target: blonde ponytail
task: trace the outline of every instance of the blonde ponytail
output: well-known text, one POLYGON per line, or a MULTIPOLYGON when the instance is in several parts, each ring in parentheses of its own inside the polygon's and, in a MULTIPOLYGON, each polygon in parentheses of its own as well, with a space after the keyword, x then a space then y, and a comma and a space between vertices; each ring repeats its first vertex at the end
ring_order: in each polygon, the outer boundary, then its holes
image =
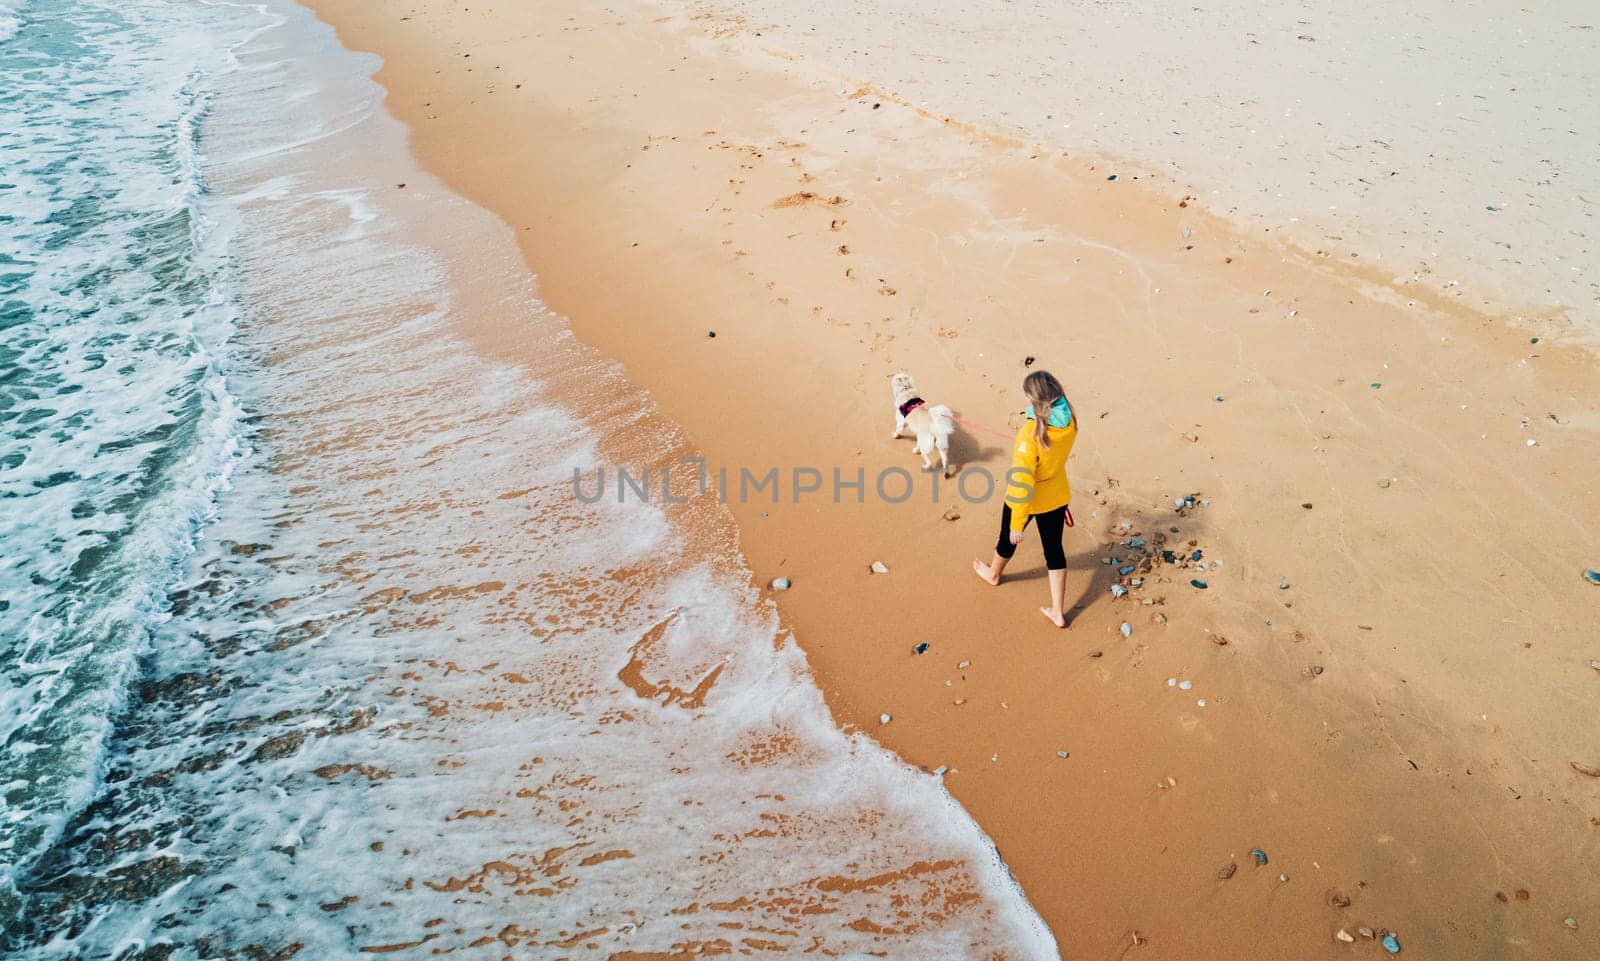
POLYGON ((1048 425, 1053 405, 1056 400, 1064 397, 1064 391, 1059 381, 1049 372, 1041 370, 1028 374, 1023 381, 1023 391, 1032 406, 1035 416, 1035 441, 1041 448, 1048 449, 1050 445, 1048 434, 1048 425))

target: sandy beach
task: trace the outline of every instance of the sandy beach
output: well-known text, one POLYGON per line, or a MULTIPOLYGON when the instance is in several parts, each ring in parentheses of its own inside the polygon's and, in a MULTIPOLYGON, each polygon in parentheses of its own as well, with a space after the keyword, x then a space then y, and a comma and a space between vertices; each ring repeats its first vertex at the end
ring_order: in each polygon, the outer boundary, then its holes
MULTIPOLYGON (((712 469, 779 471, 780 496, 734 497, 701 524, 736 541, 757 585, 792 580, 767 600, 805 654, 834 718, 943 780, 989 838, 1068 958, 1322 958, 1383 951, 1358 932, 1394 932, 1408 957, 1581 959, 1600 951, 1600 781, 1582 772, 1600 767, 1600 592, 1582 574, 1600 565, 1600 379, 1593 344, 1591 264, 1594 158, 1579 159, 1540 202, 1549 220, 1506 201, 1517 244, 1540 252, 1519 265, 1472 241, 1431 249, 1494 211, 1433 216, 1427 249, 1387 247, 1413 190, 1391 187, 1364 201, 1358 164, 1326 181, 1362 243, 1331 239, 1334 221, 1290 188, 1253 207, 1241 183, 1259 178, 1304 185, 1296 168, 1231 156, 1195 136, 1178 171, 1144 139, 1041 132, 1044 81, 1000 66, 1032 61, 1029 36, 1071 53, 1071 30, 986 32, 974 10, 881 10, 813 21, 763 5, 687 8, 558 0, 537 9, 313 0, 347 47, 381 55, 380 81, 423 166, 515 231, 542 300, 627 378, 623 397, 563 388, 574 407, 658 413, 712 469), (1031 538, 1001 588, 977 582, 968 565, 993 545, 999 508, 919 488, 906 502, 791 495, 794 468, 866 473, 918 465, 909 440, 893 440, 888 375, 903 368, 963 419, 953 452, 960 466, 1005 470, 1025 371, 1044 367, 1061 376, 1084 424, 1071 465, 1077 527, 1068 533, 1070 630, 1056 632, 1042 621, 1043 563, 1031 538), (916 41, 930 32, 961 48, 965 72, 898 68, 951 54, 916 41), (851 45, 857 22, 902 32, 851 45)), ((549 345, 492 324, 487 348, 514 365, 545 357, 549 345)), ((1527 26, 1565 58, 1594 34, 1565 22, 1527 26)), ((1199 85, 1228 83, 1226 50, 1209 49, 1190 64, 1199 85)), ((1574 88, 1563 111, 1580 138, 1593 129, 1592 97, 1574 88)), ((1408 167, 1476 190, 1487 173, 1408 167)), ((1112 54, 1138 62, 1123 21, 1112 54)), ((1434 127, 1407 114, 1419 144, 1434 127)))

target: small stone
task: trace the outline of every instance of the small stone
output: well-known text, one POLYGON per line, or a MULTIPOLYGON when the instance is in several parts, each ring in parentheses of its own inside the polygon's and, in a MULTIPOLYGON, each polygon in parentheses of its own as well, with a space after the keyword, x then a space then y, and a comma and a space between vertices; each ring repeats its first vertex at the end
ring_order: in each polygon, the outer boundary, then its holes
POLYGON ((1157 612, 1153 617, 1154 623, 1163 624, 1167 623, 1167 616, 1163 613, 1157 612))
POLYGON ((915 654, 920 655, 925 653, 929 650, 930 646, 928 642, 920 642, 915 645, 913 649, 915 654))
POLYGON ((1112 174, 1105 178, 1109 181, 1114 181, 1118 179, 1118 174, 1112 174))
POLYGON ((715 338, 717 335, 714 329, 707 332, 709 338, 715 338))
POLYGON ((1343 943, 1353 943, 1355 940, 1354 936, 1344 929, 1342 927, 1335 935, 1336 939, 1343 943))
POLYGON ((1099 650, 1093 650, 1087 655, 1091 658, 1099 658, 1103 656, 1103 651, 1099 650))
POLYGON ((1179 681, 1174 677, 1169 677, 1166 682, 1168 687, 1175 687, 1179 681))
POLYGON ((936 776, 943 776, 949 771, 949 767, 946 765, 940 765, 932 772, 936 776))
POLYGON ((1537 440, 1533 438, 1528 438, 1526 441, 1526 446, 1530 447, 1537 446, 1537 440))
POLYGON ((1501 903, 1509 903, 1509 897, 1502 891, 1495 891, 1495 899, 1501 903))
POLYGON ((1600 585, 1600 571, 1592 569, 1586 569, 1583 575, 1585 580, 1592 584, 1600 585))
POLYGON ((1289 881, 1288 875, 1284 874, 1280 874, 1279 878, 1280 882, 1285 883, 1289 881))
POLYGON ((1308 510, 1312 510, 1314 505, 1310 502, 1305 502, 1301 504, 1303 509, 1308 510))
POLYGON ((1375 938, 1375 933, 1373 929, 1364 925, 1359 925, 1357 929, 1358 933, 1364 938, 1369 940, 1375 938))
POLYGON ((886 713, 880 713, 880 723, 885 725, 891 722, 892 718, 890 714, 886 713))
POLYGON ((1224 397, 1221 395, 1214 395, 1214 401, 1220 403, 1224 401, 1224 397))
POLYGON ((1058 751, 1057 756, 1062 759, 1066 759, 1070 757, 1069 752, 1063 751, 1058 751))
POLYGON ((1575 917, 1569 916, 1564 919, 1563 922, 1564 926, 1572 930, 1577 930, 1578 926, 1578 923, 1575 917))
POLYGON ((1204 590, 1208 588, 1208 585, 1205 581, 1197 579, 1192 579, 1190 582, 1191 586, 1200 590, 1204 590))
POLYGON ((1286 590, 1290 588, 1290 583, 1285 580, 1281 580, 1278 586, 1280 590, 1286 590))
POLYGON ((1382 385, 1381 382, 1372 382, 1370 385, 1371 389, 1380 389, 1382 385))
POLYGON ((1378 486, 1384 489, 1388 489, 1392 483, 1392 479, 1388 478, 1383 478, 1378 481, 1378 486))
POLYGON ((1196 702, 1196 706, 1200 708, 1204 708, 1208 705, 1206 699, 1198 699, 1196 702))
POLYGON ((1231 862, 1218 870, 1216 875, 1219 880, 1227 880, 1234 876, 1237 869, 1237 863, 1231 862))
POLYGON ((1119 629, 1122 635, 1125 637, 1131 636, 1132 630, 1131 625, 1127 622, 1122 622, 1119 629))
POLYGON ((964 670, 968 668, 971 664, 970 660, 962 660, 958 665, 958 670, 964 670))
POLYGON ((871 571, 876 574, 887 574, 890 570, 880 561, 874 561, 871 565, 871 571))
POLYGON ((1385 933, 1381 941, 1384 948, 1389 954, 1399 954, 1401 951, 1401 947, 1397 937, 1392 933, 1385 933))
POLYGON ((1180 690, 1187 691, 1192 689, 1192 682, 1188 680, 1183 680, 1177 685, 1180 690))
POLYGON ((773 580, 770 585, 772 590, 787 590, 792 586, 791 582, 788 578, 780 577, 773 580))
POLYGON ((1255 848, 1250 852, 1252 857, 1255 859, 1258 865, 1265 865, 1269 863, 1269 857, 1262 848, 1255 848))
POLYGON ((1115 584, 1111 586, 1110 590, 1114 598, 1119 598, 1127 594, 1128 589, 1119 584, 1115 584))
POLYGON ((960 519, 961 515, 960 511, 957 508, 953 507, 944 512, 943 517, 946 521, 955 521, 960 519))
POLYGON ((1589 666, 1596 671, 1600 671, 1600 659, 1590 659, 1589 666))
POLYGON ((1306 672, 1308 676, 1315 677, 1319 676, 1324 672, 1324 668, 1320 665, 1311 665, 1306 672))

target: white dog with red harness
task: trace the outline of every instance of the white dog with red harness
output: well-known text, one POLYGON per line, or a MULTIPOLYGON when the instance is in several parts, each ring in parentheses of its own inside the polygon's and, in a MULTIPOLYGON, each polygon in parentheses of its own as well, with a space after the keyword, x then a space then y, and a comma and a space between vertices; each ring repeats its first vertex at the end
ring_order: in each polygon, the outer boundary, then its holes
POLYGON ((951 475, 948 455, 949 439, 955 428, 953 411, 946 405, 928 406, 918 394, 914 380, 908 372, 898 372, 891 377, 891 385, 896 411, 896 426, 892 437, 899 438, 908 427, 915 433, 918 441, 913 453, 921 454, 925 471, 932 468, 930 454, 937 450, 944 476, 951 475))

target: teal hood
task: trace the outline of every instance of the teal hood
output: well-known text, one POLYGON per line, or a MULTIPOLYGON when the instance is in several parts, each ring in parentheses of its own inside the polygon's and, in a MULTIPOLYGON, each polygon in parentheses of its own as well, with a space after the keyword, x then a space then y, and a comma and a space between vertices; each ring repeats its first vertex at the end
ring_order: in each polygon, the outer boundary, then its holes
MULTIPOLYGON (((1058 428, 1065 428, 1071 423, 1073 415, 1069 405, 1064 397, 1059 397, 1053 403, 1049 413, 1048 426, 1058 428)), ((1033 407, 1029 405, 1026 410, 1026 416, 1031 419, 1038 419, 1033 407)))

